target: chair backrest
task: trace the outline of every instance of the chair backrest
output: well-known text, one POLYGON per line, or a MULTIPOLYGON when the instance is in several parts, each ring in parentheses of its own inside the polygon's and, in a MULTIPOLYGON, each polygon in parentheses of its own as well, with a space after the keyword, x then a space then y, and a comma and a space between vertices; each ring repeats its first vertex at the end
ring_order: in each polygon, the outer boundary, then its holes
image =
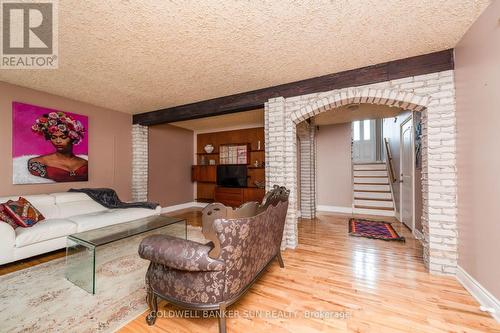
POLYGON ((228 207, 220 203, 214 203, 205 207, 202 212, 202 232, 205 238, 214 244, 214 248, 209 252, 209 256, 214 259, 220 257, 220 242, 214 229, 214 221, 221 218, 234 219, 253 216, 258 213, 259 203, 255 202, 248 202, 237 208, 228 207))
POLYGON ((214 259, 219 258, 220 254, 220 242, 213 227, 214 220, 223 218, 228 219, 234 219, 255 216, 265 211, 270 204, 275 205, 280 201, 288 201, 289 191, 284 187, 274 185, 272 190, 267 192, 264 197, 262 203, 254 202, 248 202, 237 208, 228 207, 220 203, 215 203, 207 205, 202 212, 202 232, 205 238, 214 244, 214 248, 210 251, 209 256, 214 259))
POLYGON ((214 219, 213 228, 220 242, 220 254, 219 258, 225 262, 226 267, 224 299, 228 299, 237 295, 244 289, 267 264, 271 260, 274 258, 280 249, 285 223, 288 206, 288 196, 276 200, 265 207, 265 210, 255 216, 232 219, 222 218, 214 219))

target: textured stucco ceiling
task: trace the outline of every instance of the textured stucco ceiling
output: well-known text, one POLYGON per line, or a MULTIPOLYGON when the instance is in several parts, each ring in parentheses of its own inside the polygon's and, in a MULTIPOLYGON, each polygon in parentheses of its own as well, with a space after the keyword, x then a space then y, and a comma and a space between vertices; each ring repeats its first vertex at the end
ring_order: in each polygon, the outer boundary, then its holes
POLYGON ((373 64, 437 51, 453 47, 490 1, 484 0, 362 0, 231 1, 209 0, 201 1, 65 0, 59 2, 59 70, 0 70, 0 80, 71 98, 116 110, 132 113, 144 112, 265 87, 373 64))

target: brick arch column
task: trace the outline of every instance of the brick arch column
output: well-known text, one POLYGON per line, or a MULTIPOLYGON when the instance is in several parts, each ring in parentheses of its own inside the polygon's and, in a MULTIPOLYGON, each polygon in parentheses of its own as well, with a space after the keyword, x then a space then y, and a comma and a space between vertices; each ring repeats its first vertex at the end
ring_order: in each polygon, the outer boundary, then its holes
POLYGON ((297 160, 298 166, 298 172, 299 178, 297 186, 298 193, 297 197, 298 201, 298 210, 299 208, 301 218, 311 219, 316 217, 316 128, 313 122, 302 122, 297 125, 297 135, 298 141, 297 145, 298 155, 300 155, 297 160))
POLYGON ((287 218, 282 246, 292 248, 297 247, 297 217, 300 205, 297 201, 298 196, 297 167, 297 124, 320 113, 353 103, 369 103, 400 107, 406 110, 422 112, 422 182, 423 210, 422 219, 424 238, 424 262, 431 272, 442 274, 452 274, 456 271, 457 259, 456 183, 455 112, 453 71, 444 72, 405 78, 366 86, 345 88, 322 93, 305 95, 286 98, 281 97, 270 99, 265 106, 266 158, 266 184, 269 189, 274 184, 284 185, 291 190, 289 211, 287 218))

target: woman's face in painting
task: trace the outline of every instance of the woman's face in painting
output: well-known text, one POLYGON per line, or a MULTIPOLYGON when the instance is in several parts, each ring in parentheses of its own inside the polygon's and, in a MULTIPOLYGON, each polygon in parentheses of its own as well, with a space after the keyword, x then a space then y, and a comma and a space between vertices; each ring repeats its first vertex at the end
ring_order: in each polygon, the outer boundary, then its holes
POLYGON ((70 151, 72 147, 72 143, 70 138, 64 133, 60 131, 58 131, 50 135, 50 140, 53 146, 56 148, 57 152, 65 152, 70 151))

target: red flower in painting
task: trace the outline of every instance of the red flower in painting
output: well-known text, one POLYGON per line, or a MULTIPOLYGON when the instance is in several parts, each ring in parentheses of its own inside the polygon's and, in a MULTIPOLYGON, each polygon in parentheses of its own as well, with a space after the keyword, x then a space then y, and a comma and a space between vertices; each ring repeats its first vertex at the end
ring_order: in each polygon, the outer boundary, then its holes
POLYGON ((39 135, 45 136, 45 139, 49 140, 51 135, 59 131, 63 133, 71 138, 73 144, 79 144, 82 140, 85 133, 85 129, 81 122, 62 112, 51 112, 48 114, 46 114, 38 118, 35 122, 32 127, 32 131, 39 135))

